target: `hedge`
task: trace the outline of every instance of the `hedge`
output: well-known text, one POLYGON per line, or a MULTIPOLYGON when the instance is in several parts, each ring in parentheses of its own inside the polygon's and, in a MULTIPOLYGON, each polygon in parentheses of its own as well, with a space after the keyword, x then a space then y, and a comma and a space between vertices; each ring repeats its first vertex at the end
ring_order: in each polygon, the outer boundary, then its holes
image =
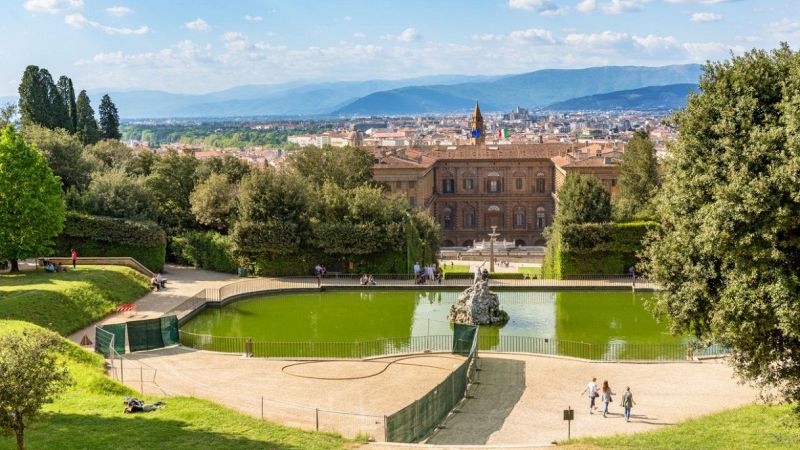
POLYGON ((172 249, 177 262, 195 267, 221 272, 236 273, 238 265, 232 253, 232 249, 229 237, 214 231, 191 231, 171 239, 172 249))
POLYGON ((135 259, 152 271, 159 272, 163 270, 166 252, 166 236, 164 232, 157 224, 150 222, 144 222, 100 216, 95 216, 71 211, 67 211, 64 231, 55 239, 55 255, 69 255, 72 248, 76 249, 79 256, 94 257, 130 257, 135 259))
POLYGON ((597 223, 577 224, 555 227, 547 246, 543 268, 544 277, 562 279, 567 277, 588 274, 609 274, 613 275, 627 273, 628 268, 636 264, 638 260, 636 255, 642 249, 642 242, 648 230, 656 226, 656 222, 639 221, 620 223, 597 223))

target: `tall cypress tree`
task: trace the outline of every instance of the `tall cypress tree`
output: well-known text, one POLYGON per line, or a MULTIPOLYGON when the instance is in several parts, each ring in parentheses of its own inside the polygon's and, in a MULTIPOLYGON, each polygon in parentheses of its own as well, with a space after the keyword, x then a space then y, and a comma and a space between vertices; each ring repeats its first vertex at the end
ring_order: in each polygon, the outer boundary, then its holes
POLYGON ((72 80, 68 77, 62 75, 58 81, 57 86, 66 108, 67 119, 62 127, 69 131, 71 133, 75 133, 77 126, 76 101, 72 80))
POLYGON ((76 133, 81 142, 85 145, 96 143, 100 138, 100 133, 97 122, 94 116, 94 111, 90 104, 90 100, 84 89, 79 94, 76 104, 76 110, 77 120, 76 133))
POLYGON ((103 139, 111 139, 118 140, 122 137, 119 131, 119 115, 116 107, 108 94, 107 94, 102 97, 99 108, 101 135, 103 139))
POLYGON ((19 97, 19 108, 23 126, 34 123, 47 127, 47 115, 49 107, 49 102, 48 93, 42 78, 41 69, 37 66, 33 65, 29 65, 25 71, 18 89, 19 97))

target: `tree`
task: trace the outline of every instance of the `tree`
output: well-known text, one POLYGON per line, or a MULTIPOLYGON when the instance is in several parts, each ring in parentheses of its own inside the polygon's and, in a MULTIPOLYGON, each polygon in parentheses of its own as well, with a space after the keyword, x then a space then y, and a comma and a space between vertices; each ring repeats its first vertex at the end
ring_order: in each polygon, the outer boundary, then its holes
POLYGON ((57 86, 59 92, 63 100, 65 107, 67 121, 61 126, 71 133, 75 133, 77 128, 77 110, 75 93, 72 81, 69 77, 61 76, 58 81, 57 86))
POLYGON ((198 222, 225 233, 235 220, 236 206, 236 187, 222 174, 213 173, 205 180, 198 184, 190 196, 191 209, 198 222))
POLYGON ((108 94, 106 94, 102 97, 99 109, 101 136, 104 139, 118 140, 122 137, 119 131, 119 117, 117 109, 108 94))
POLYGON ((599 179, 592 176, 575 173, 568 175, 563 185, 558 191, 558 200, 556 222, 560 225, 607 222, 611 220, 611 203, 610 196, 599 179))
POLYGON ((651 236, 644 255, 648 274, 662 287, 655 312, 669 315, 674 333, 691 332, 699 339, 713 341, 733 348, 732 365, 739 376, 795 402, 800 400, 800 253, 800 75, 800 54, 783 45, 772 52, 755 50, 727 61, 706 64, 699 84, 700 93, 690 95, 686 108, 673 116, 680 138, 670 149, 670 156, 665 162, 665 178, 657 203, 662 224, 651 236))
POLYGON ((102 140, 86 147, 84 151, 86 158, 92 162, 96 170, 102 171, 116 169, 128 170, 134 162, 133 161, 134 156, 131 149, 118 141, 112 140, 102 140))
POLYGON ((57 99, 56 95, 57 91, 50 74, 46 69, 33 65, 29 65, 24 72, 18 91, 19 95, 19 108, 22 119, 23 126, 30 124, 37 124, 49 128, 54 128, 58 126, 56 116, 61 114, 61 109, 52 103, 57 99))
POLYGON ((61 178, 65 192, 72 186, 83 191, 89 182, 92 165, 83 155, 83 146, 77 138, 63 129, 51 130, 35 124, 31 124, 23 129, 25 141, 43 153, 53 173, 61 178))
POLYGON ((84 145, 94 144, 100 140, 100 132, 94 115, 94 111, 90 104, 90 100, 85 90, 82 90, 78 97, 76 105, 76 133, 78 137, 84 145))
POLYGON ((49 253, 53 240, 63 228, 65 210, 60 181, 49 168, 43 155, 33 147, 26 145, 22 138, 14 132, 12 127, 8 126, 0 135, 0 206, 0 259, 10 259, 12 272, 19 272, 17 260, 49 253))
POLYGON ((155 198, 155 202, 158 213, 158 223, 171 235, 175 235, 182 231, 197 228, 197 222, 191 209, 190 196, 194 190, 197 182, 196 173, 199 161, 190 155, 181 155, 173 150, 155 160, 151 174, 146 181, 146 185, 155 198))
POLYGON ((8 125, 13 123, 18 112, 18 106, 15 104, 10 102, 0 106, 0 128, 3 129, 8 125))
POLYGON ((651 208, 652 199, 658 188, 658 164, 655 149, 646 132, 642 131, 637 131, 634 136, 626 145, 625 152, 619 167, 619 195, 615 206, 619 217, 628 217, 645 212, 651 208))
POLYGON ((0 431, 4 434, 15 434, 18 450, 25 449, 24 431, 36 417, 43 405, 52 402, 58 394, 74 384, 64 363, 59 361, 58 352, 64 344, 59 336, 53 332, 42 330, 26 330, 0 335, 0 431))
POLYGON ((71 193, 68 197, 68 203, 71 209, 79 210, 90 214, 104 216, 137 220, 155 220, 157 216, 156 200, 151 191, 146 187, 144 178, 135 176, 129 176, 121 169, 112 169, 108 171, 95 173, 85 192, 77 196, 71 193))
POLYGON ((325 182, 332 182, 344 188, 350 188, 369 183, 372 179, 372 167, 374 163, 374 157, 367 149, 351 147, 336 148, 331 146, 318 147, 310 146, 293 152, 289 157, 289 165, 301 175, 305 177, 311 182, 321 187, 325 182))

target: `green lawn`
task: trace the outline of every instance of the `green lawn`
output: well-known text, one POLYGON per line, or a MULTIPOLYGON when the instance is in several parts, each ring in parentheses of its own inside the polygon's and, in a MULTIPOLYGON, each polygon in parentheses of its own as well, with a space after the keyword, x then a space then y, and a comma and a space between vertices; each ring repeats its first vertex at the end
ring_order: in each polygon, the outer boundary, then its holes
POLYGON ((451 266, 448 264, 444 264, 441 266, 443 274, 452 273, 470 273, 471 271, 469 265, 455 265, 451 266))
POLYGON ((518 267, 518 273, 521 273, 526 274, 531 278, 541 278, 541 267, 518 267))
POLYGON ((149 291, 147 278, 130 268, 118 266, 80 266, 65 273, 48 273, 42 270, 25 272, 18 274, 0 275, 0 319, 22 320, 49 328, 63 335, 73 332, 88 324, 93 322, 114 311, 117 305, 130 302, 144 295, 149 291))
POLYGON ((564 443, 563 448, 574 450, 609 448, 618 449, 674 449, 678 450, 689 449, 697 450, 704 449, 800 449, 800 418, 790 405, 749 405, 681 423, 674 426, 651 432, 600 438, 587 438, 564 443))
MULTIPOLYGON (((99 355, 87 352, 65 340, 64 356, 76 385, 43 409, 44 415, 26 431, 26 445, 32 449, 92 449, 101 448, 128 449, 193 449, 208 448, 231 449, 331 449, 346 448, 349 442, 335 434, 303 431, 256 419, 207 401, 186 397, 144 397, 145 402, 165 401, 166 408, 147 413, 128 415, 122 413, 124 396, 137 396, 133 390, 110 379, 103 372, 103 359, 99 355)), ((34 326, 26 323, 0 320, 0 333, 34 326)), ((17 448, 13 437, 0 437, 0 450, 17 448)))

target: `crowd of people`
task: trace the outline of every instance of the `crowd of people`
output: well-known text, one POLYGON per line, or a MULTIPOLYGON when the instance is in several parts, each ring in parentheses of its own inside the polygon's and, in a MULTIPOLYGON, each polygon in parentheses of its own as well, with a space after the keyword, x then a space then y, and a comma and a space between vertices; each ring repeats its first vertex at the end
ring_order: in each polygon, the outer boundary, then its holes
POLYGON ((413 268, 415 276, 415 284, 424 284, 429 281, 434 281, 441 285, 443 278, 443 272, 438 264, 430 264, 422 267, 419 262, 415 262, 413 268))
MULTIPOLYGON (((608 380, 604 381, 601 388, 598 389, 596 378, 593 377, 581 394, 587 393, 590 401, 589 410, 592 415, 597 408, 596 401, 598 397, 603 404, 603 417, 606 418, 609 414, 609 406, 613 401, 613 396, 616 395, 611 389, 608 380)), ((632 407, 637 404, 633 399, 633 395, 629 386, 622 394, 620 406, 623 408, 623 413, 626 423, 630 421, 632 407)))
POLYGON ((362 285, 368 285, 373 286, 377 284, 372 275, 363 274, 359 281, 361 286, 362 285))

